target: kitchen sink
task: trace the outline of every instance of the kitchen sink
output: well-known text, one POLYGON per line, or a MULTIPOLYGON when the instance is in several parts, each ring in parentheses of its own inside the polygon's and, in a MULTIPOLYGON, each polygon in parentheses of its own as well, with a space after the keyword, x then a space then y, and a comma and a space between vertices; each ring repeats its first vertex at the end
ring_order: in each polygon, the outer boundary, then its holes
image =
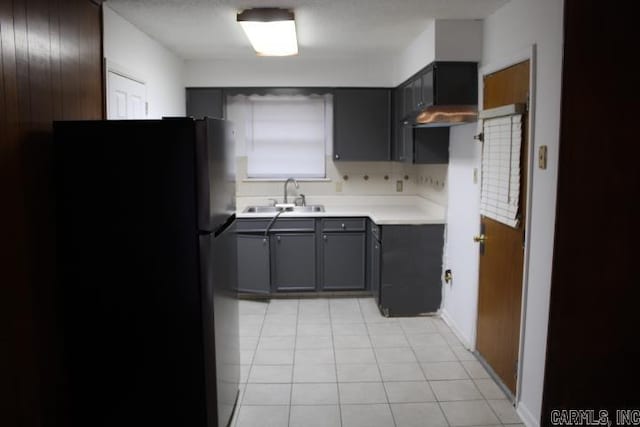
POLYGON ((308 205, 306 206, 296 206, 288 208, 283 208, 272 206, 249 206, 244 209, 242 213, 274 213, 282 211, 287 212, 309 213, 320 212, 324 212, 324 205, 308 205))
POLYGON ((274 213, 278 211, 278 209, 274 206, 249 206, 243 210, 244 213, 274 213))

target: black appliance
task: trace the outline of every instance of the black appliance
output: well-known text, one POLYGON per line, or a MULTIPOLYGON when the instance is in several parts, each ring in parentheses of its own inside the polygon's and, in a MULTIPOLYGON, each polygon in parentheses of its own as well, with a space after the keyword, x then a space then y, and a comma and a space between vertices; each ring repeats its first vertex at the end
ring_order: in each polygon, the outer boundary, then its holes
POLYGON ((239 368, 238 306, 236 297, 236 256, 234 227, 235 191, 231 129, 228 121, 186 119, 54 122, 54 138, 57 200, 58 284, 62 323, 64 359, 68 382, 59 389, 66 394, 69 417, 68 426, 224 426, 229 424, 238 394, 239 368))

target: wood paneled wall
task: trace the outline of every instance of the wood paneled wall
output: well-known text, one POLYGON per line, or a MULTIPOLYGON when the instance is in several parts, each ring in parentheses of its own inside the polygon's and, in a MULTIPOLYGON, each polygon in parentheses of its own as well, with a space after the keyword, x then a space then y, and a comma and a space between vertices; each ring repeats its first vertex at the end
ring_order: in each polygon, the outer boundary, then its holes
POLYGON ((84 0, 1 0, 0 6, 0 359, 0 426, 19 426, 64 425, 64 376, 61 372, 60 335, 56 322, 55 299, 55 258, 54 201, 52 177, 51 138, 52 121, 70 119, 98 119, 103 117, 102 35, 101 2, 84 0))
POLYGON ((637 105, 640 93, 635 55, 638 40, 633 36, 637 23, 635 2, 616 2, 615 7, 603 7, 600 3, 577 0, 564 0, 564 43, 557 209, 542 415, 540 426, 552 425, 551 411, 558 409, 593 409, 597 422, 601 408, 609 410, 610 421, 616 425, 614 409, 637 409, 640 404, 640 343, 639 336, 640 316, 640 281, 638 271, 640 230, 638 226, 640 211, 638 203, 639 186, 637 105))

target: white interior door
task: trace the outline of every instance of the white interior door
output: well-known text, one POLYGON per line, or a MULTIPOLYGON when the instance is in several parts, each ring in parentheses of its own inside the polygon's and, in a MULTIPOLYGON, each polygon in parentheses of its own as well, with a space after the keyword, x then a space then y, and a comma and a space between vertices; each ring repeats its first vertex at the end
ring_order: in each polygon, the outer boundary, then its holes
POLYGON ((108 94, 107 107, 109 120, 144 119, 147 117, 146 110, 146 88, 145 84, 108 70, 108 94))

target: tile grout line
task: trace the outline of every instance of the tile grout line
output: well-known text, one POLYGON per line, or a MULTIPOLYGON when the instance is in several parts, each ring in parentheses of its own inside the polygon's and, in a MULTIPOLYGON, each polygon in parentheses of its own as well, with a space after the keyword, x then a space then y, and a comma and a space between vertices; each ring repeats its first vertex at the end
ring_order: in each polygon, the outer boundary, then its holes
POLYGON ((397 424, 389 399, 388 393, 385 386, 385 383, 378 360, 375 348, 369 329, 367 320, 364 315, 362 311, 362 307, 360 303, 360 299, 358 299, 358 306, 362 316, 364 320, 365 328, 367 332, 367 336, 369 339, 376 364, 376 366, 380 375, 380 381, 384 389, 385 395, 387 401, 386 403, 388 407, 395 427, 397 426, 397 424))
POLYGON ((287 422, 287 426, 291 425, 292 404, 292 400, 294 381, 295 362, 296 356, 296 350, 298 334, 298 330, 300 310, 300 300, 296 299, 297 304, 294 340, 293 352, 292 367, 290 383, 290 396, 288 408, 289 408, 287 422))
POLYGON ((328 307, 329 323, 330 329, 332 349, 334 358, 334 369, 336 377, 336 384, 338 404, 338 411, 340 426, 344 424, 342 416, 342 408, 340 396, 340 391, 337 367, 337 361, 333 330, 333 326, 332 319, 330 299, 327 301, 328 307))
MULTIPOLYGON (((419 367, 422 372, 426 382, 434 397, 436 403, 441 412, 444 419, 448 426, 452 425, 447 416, 443 408, 442 407, 440 399, 437 396, 432 386, 431 385, 431 381, 428 379, 421 362, 420 362, 416 353, 407 335, 407 341, 409 341, 409 345, 416 358, 419 367)), ((441 336, 440 330, 437 327, 437 325, 434 325, 437 335, 441 336)), ((449 347, 449 343, 442 337, 445 341, 445 343, 450 350, 453 351, 449 347)), ((406 331, 401 327, 406 337, 406 331)))

